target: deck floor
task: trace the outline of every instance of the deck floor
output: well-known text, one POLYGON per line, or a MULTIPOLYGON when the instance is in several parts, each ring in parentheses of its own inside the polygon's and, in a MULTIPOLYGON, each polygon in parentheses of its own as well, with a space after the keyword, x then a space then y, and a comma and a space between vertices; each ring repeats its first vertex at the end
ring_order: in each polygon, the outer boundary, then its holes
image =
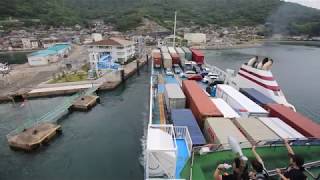
POLYGON ((177 161, 176 168, 176 178, 179 179, 180 177, 180 173, 184 167, 186 162, 187 162, 189 157, 188 152, 187 145, 184 139, 178 139, 176 140, 178 151, 177 161))

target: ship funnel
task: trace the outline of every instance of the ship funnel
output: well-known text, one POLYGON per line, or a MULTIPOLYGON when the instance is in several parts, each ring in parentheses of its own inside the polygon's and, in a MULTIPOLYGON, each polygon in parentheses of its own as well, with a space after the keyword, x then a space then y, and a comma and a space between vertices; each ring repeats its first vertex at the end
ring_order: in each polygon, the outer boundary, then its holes
POLYGON ((257 56, 253 58, 248 61, 247 65, 253 67, 254 67, 254 66, 258 60, 258 56, 257 56))
POLYGON ((273 60, 271 59, 269 59, 269 60, 264 63, 263 62, 262 70, 267 70, 267 71, 271 70, 273 64, 273 60))

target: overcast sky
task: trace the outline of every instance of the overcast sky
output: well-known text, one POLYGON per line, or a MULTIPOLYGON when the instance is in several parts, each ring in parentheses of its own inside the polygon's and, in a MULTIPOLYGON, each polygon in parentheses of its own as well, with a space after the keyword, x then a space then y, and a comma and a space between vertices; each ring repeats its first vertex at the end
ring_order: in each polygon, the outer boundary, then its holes
POLYGON ((320 9, 320 0, 284 0, 287 1, 294 2, 307 6, 315 8, 320 9))

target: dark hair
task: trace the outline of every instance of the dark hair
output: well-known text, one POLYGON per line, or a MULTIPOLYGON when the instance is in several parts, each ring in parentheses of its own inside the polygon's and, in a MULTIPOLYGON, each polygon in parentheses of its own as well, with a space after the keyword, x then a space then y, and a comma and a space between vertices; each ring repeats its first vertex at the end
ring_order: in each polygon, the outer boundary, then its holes
POLYGON ((240 159, 241 158, 237 157, 235 159, 234 157, 234 162, 236 166, 236 168, 239 168, 241 163, 240 159))
POLYGON ((235 172, 234 170, 234 175, 235 175, 237 180, 247 180, 249 179, 248 166, 246 163, 244 167, 241 167, 241 159, 239 157, 235 157, 237 158, 234 158, 234 161, 236 168, 240 170, 240 172, 235 172))
POLYGON ((258 160, 254 159, 255 160, 251 160, 251 163, 252 167, 256 172, 261 173, 263 172, 263 166, 258 160))
POLYGON ((298 155, 291 155, 291 157, 294 163, 298 166, 300 170, 304 170, 303 164, 304 166, 304 161, 303 157, 302 157, 298 155))

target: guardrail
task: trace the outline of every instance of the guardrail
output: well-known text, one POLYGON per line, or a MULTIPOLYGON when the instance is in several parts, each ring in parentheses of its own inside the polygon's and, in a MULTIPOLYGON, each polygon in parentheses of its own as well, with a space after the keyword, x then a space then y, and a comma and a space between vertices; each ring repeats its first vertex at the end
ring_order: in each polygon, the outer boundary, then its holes
POLYGON ((192 150, 192 146, 193 146, 191 138, 187 127, 185 126, 174 126, 174 130, 176 138, 178 139, 180 138, 185 139, 185 140, 187 144, 189 157, 190 155, 192 150))

